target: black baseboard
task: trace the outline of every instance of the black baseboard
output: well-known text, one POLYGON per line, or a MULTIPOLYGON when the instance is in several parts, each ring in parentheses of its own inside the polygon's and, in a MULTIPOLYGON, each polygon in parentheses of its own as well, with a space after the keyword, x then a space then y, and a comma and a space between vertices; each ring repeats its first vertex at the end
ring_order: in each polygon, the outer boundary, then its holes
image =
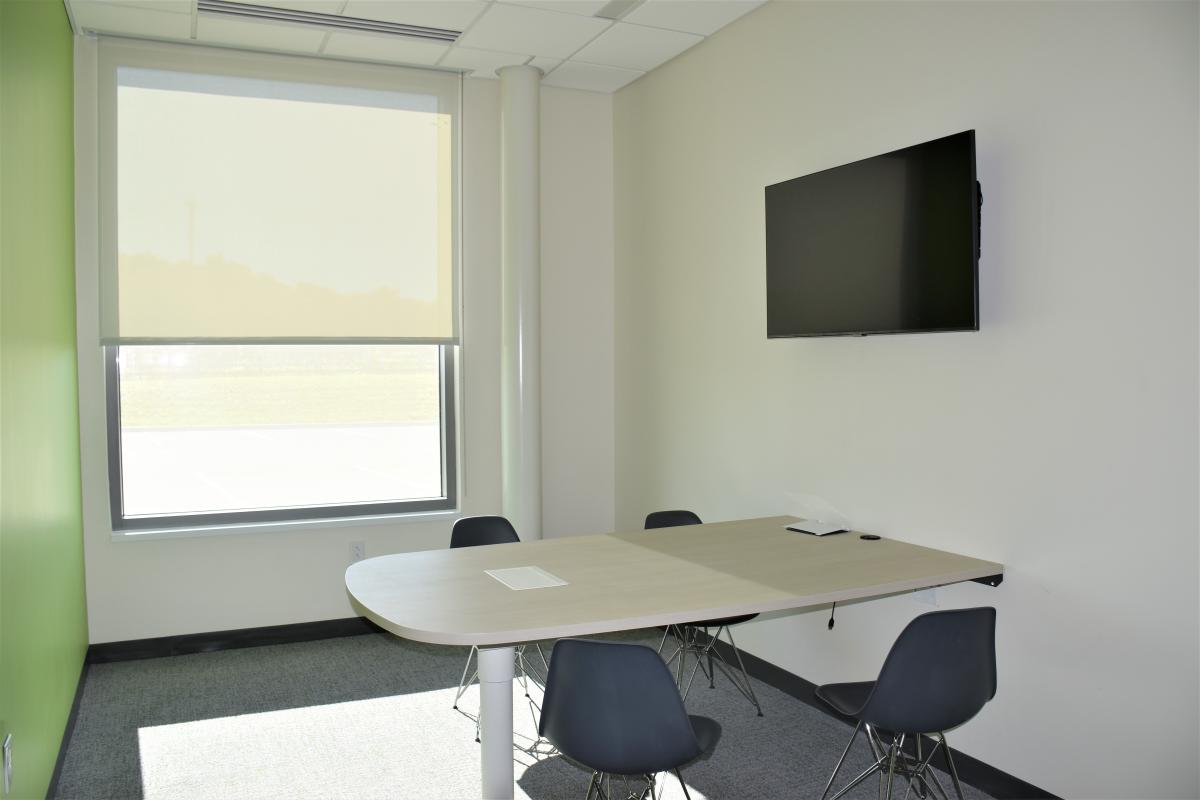
POLYGON ((82 664, 72 704, 64 730, 58 753, 46 793, 46 798, 55 798, 57 794, 57 788, 67 750, 73 734, 88 673, 88 663, 86 657, 82 664))
MULTIPOLYGON (((1051 793, 956 749, 950 748, 960 780, 999 800, 1062 800, 1051 793)), ((741 655, 747 671, 753 677, 851 726, 855 724, 855 719, 840 714, 815 696, 816 685, 755 655, 742 651, 741 655)), ((718 640, 717 648, 729 663, 736 663, 732 648, 722 640, 718 640)), ((927 753, 933 745, 933 740, 926 739, 924 746, 927 753)))
POLYGON ((383 630, 362 617, 354 617, 303 623, 172 636, 96 644, 89 645, 86 663, 94 664, 211 652, 267 645, 286 644, 374 633, 383 630))

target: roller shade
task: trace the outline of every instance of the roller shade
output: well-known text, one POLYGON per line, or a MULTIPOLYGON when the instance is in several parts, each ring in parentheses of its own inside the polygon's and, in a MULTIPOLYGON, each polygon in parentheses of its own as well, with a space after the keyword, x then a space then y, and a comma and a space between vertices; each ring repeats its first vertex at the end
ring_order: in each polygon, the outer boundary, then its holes
POLYGON ((456 343, 456 150, 459 78, 444 73, 166 47, 113 46, 109 74, 115 102, 101 104, 116 118, 105 120, 109 170, 101 188, 116 211, 102 235, 101 282, 101 338, 104 343, 164 342, 378 341, 456 343))

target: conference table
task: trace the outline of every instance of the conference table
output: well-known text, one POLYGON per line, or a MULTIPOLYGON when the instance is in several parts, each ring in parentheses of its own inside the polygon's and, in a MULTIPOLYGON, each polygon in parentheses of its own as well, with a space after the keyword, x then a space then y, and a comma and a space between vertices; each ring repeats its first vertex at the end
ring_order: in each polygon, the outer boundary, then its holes
POLYGON ((479 646, 482 796, 488 800, 508 800, 514 796, 513 711, 514 646, 524 642, 604 633, 747 614, 798 609, 968 581, 998 585, 1004 573, 1001 564, 885 538, 867 540, 855 531, 819 537, 785 530, 796 517, 770 517, 673 528, 539 540, 520 543, 385 555, 354 563, 345 574, 347 590, 361 613, 380 627, 402 637, 426 643, 479 646))

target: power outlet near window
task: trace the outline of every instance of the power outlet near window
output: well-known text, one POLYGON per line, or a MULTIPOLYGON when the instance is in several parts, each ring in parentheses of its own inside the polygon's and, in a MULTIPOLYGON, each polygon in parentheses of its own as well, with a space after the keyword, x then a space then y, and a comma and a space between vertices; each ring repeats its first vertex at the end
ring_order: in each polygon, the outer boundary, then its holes
POLYGON ((926 588, 927 589, 915 590, 913 593, 914 599, 920 603, 935 607, 939 606, 936 587, 926 588))
POLYGON ((10 733, 4 737, 2 747, 3 775, 3 796, 8 797, 11 791, 12 779, 12 734, 10 733))
POLYGON ((350 554, 351 564, 365 559, 365 543, 360 541, 350 543, 350 554))

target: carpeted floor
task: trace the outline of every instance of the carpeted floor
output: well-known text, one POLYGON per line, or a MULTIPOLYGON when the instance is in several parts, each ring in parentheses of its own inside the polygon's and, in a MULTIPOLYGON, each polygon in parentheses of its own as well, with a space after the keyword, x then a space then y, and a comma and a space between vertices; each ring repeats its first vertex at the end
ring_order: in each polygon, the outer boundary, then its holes
MULTIPOLYGON (((441 798, 463 800, 479 796, 479 757, 472 718, 450 708, 468 649, 430 646, 379 634, 91 666, 55 796, 64 800, 144 798, 151 800, 270 798, 441 798)), ((850 727, 764 684, 754 684, 766 716, 757 717, 752 706, 720 675, 714 690, 698 679, 687 700, 690 713, 714 718, 722 727, 722 737, 711 757, 683 770, 692 798, 817 798, 850 733, 850 727)), ((589 774, 557 756, 536 758, 515 750, 518 798, 583 800, 589 774)), ((516 742, 528 744, 535 730, 529 702, 514 683, 516 742)), ((850 778, 870 763, 870 753, 861 737, 842 774, 850 778)), ((876 797, 877 784, 872 778, 847 796, 856 799, 876 797)), ((605 637, 658 644, 652 631, 605 637)), ((684 796, 673 778, 660 776, 667 799, 684 796)), ((478 691, 475 687, 459 703, 464 712, 478 711, 478 691)), ((968 800, 987 796, 966 786, 968 800)))

